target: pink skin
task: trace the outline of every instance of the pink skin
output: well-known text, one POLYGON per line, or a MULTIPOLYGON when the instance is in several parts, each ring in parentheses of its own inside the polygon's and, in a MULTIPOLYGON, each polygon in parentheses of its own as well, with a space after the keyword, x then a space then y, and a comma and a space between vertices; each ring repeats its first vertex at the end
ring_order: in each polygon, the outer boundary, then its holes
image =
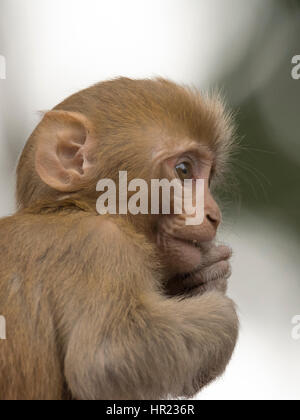
MULTIPOLYGON (((205 179, 205 220, 200 226, 185 226, 185 215, 177 215, 163 216, 158 231, 157 240, 157 244, 164 257, 164 261, 167 261, 167 268, 172 274, 166 285, 167 291, 170 295, 185 294, 201 294, 208 290, 216 289, 225 292, 227 287, 227 280, 231 273, 229 261, 231 254, 231 249, 224 245, 216 246, 214 241, 218 227, 221 221, 221 214, 218 206, 210 192, 209 183, 213 162, 208 156, 205 159, 195 160, 193 166, 193 179, 205 179)), ((174 167, 178 164, 172 159, 168 163, 174 167)))

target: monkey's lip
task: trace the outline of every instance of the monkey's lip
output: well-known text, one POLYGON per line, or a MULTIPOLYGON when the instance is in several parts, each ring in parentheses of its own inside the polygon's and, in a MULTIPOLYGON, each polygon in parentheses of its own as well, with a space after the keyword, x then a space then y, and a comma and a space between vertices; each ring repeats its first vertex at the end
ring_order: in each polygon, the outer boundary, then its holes
POLYGON ((228 260, 229 259, 221 259, 217 262, 215 262, 209 265, 205 266, 205 268, 201 267, 199 270, 194 272, 195 273, 190 274, 190 277, 193 277, 195 281, 196 279, 200 280, 200 282, 196 285, 200 286, 210 282, 216 281, 220 279, 228 279, 229 276, 230 278, 231 272, 231 266, 228 260), (202 273, 204 269, 206 270, 206 274, 205 279, 204 278, 203 280, 202 273))
POLYGON ((209 266, 213 265, 222 261, 226 261, 230 259, 232 255, 232 250, 228 246, 222 245, 222 251, 219 256, 210 261, 199 264, 199 259, 201 258, 201 254, 207 252, 208 249, 214 247, 211 242, 205 242, 197 240, 189 240, 173 236, 168 239, 174 245, 179 248, 184 256, 186 254, 188 260, 191 265, 191 270, 187 270, 191 273, 200 271, 209 266))
POLYGON ((228 259, 221 259, 210 264, 204 265, 190 272, 186 273, 180 275, 180 277, 184 282, 189 280, 196 283, 195 286, 200 286, 205 284, 209 282, 217 280, 221 278, 228 278, 231 273, 231 266, 228 259), (204 279, 203 275, 203 271, 206 270, 206 275, 204 279))
POLYGON ((205 247, 211 248, 215 246, 210 244, 199 242, 195 243, 195 241, 185 240, 177 238, 172 238, 179 246, 179 242, 182 251, 187 253, 191 267, 192 268, 185 272, 178 273, 179 277, 184 281, 189 279, 195 281, 199 285, 222 278, 228 278, 231 273, 231 266, 229 261, 232 255, 232 250, 227 246, 223 245, 220 252, 220 246, 219 249, 219 255, 215 256, 215 258, 205 261, 205 260, 199 263, 199 259, 201 258, 201 253, 205 251, 205 247), (206 273, 205 280, 203 277, 204 270, 206 273), (201 284, 198 282, 201 281, 201 284))
POLYGON ((172 244, 172 246, 178 248, 183 254, 187 251, 190 257, 190 259, 194 259, 195 257, 196 261, 198 261, 201 250, 200 249, 200 242, 195 240, 189 240, 173 236, 169 236, 167 241, 169 245, 172 244))

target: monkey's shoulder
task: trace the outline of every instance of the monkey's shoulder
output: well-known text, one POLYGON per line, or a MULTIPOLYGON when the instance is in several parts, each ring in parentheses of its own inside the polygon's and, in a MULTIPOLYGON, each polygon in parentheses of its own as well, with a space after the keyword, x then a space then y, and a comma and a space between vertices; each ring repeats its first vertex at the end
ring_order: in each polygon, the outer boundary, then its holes
POLYGON ((45 263, 51 261, 67 263, 71 261, 73 265, 81 263, 86 259, 95 258, 112 257, 116 254, 135 250, 136 254, 143 252, 147 254, 151 253, 153 247, 148 242, 145 236, 137 232, 119 218, 93 215, 86 212, 78 212, 69 214, 59 214, 55 213, 45 214, 34 214, 20 213, 0 220, 0 240, 1 260, 9 257, 10 261, 32 259, 45 263))

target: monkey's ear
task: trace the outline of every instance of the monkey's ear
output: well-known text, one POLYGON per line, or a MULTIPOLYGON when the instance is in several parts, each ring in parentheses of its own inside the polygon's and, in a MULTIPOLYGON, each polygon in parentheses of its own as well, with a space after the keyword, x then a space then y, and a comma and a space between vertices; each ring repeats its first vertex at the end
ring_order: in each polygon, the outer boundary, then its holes
POLYGON ((91 161, 89 157, 94 141, 89 133, 88 121, 84 116, 80 114, 62 111, 51 111, 46 114, 37 129, 35 134, 37 139, 36 141, 35 164, 36 171, 42 180, 51 187, 59 191, 66 192, 71 192, 78 191, 89 176, 92 168, 91 161))

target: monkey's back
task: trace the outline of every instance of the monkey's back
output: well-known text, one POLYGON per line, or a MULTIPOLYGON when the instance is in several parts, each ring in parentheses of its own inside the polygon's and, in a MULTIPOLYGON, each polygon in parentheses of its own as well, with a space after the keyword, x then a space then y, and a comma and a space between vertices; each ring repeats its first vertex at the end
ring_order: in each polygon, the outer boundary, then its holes
POLYGON ((57 223, 57 218, 50 215, 17 215, 0 220, 0 315, 6 319, 6 340, 0 340, 0 400, 15 399, 65 399, 69 397, 63 374, 64 341, 58 307, 59 303, 56 298, 56 292, 60 276, 64 277, 64 269, 68 270, 68 255, 72 252, 71 247, 74 234, 71 230, 76 230, 72 224, 57 223))

